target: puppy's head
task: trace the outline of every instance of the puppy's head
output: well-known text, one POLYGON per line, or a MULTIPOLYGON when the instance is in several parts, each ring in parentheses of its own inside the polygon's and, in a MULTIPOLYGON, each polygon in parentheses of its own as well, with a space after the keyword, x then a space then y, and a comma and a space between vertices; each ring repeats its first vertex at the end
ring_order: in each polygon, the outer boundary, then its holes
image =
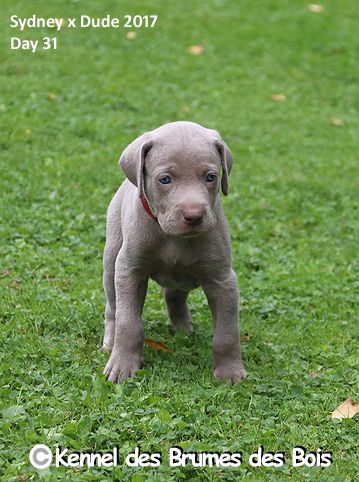
POLYGON ((170 235, 186 237, 194 237, 210 231, 216 223, 214 209, 221 188, 224 195, 228 195, 228 176, 232 166, 233 159, 230 151, 217 132, 190 122, 174 122, 165 125, 155 130, 142 135, 128 146, 120 157, 120 165, 127 177, 139 189, 139 196, 145 196, 163 231, 170 235))

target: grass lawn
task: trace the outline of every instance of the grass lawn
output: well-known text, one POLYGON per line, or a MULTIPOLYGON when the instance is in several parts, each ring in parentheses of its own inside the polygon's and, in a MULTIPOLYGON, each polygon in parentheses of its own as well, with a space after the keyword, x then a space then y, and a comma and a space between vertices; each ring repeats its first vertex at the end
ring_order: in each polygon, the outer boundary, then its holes
POLYGON ((44 480, 157 482, 231 480, 358 481, 358 417, 334 422, 330 413, 349 396, 359 401, 358 309, 359 75, 358 3, 353 0, 326 0, 320 13, 310 11, 305 0, 217 0, 181 2, 127 0, 98 2, 2 0, 0 103, 1 195, 0 295, 1 329, 0 372, 0 481, 44 480), (234 387, 212 379, 211 320, 203 292, 197 290, 189 296, 195 325, 194 335, 172 334, 159 287, 151 282, 145 307, 145 335, 172 348, 168 354, 145 346, 145 367, 136 378, 117 386, 107 383, 102 374, 108 355, 99 352, 103 331, 102 251, 105 239, 105 210, 123 177, 116 163, 122 149, 142 132, 172 120, 187 119, 218 129, 234 153, 235 161, 230 180, 230 195, 222 201, 231 227, 234 266, 241 291, 241 334, 244 361, 250 376, 234 387), (29 17, 34 14, 46 17, 106 16, 121 17, 125 14, 158 14, 155 29, 133 29, 138 35, 130 40, 125 29, 27 29, 23 32, 9 27, 9 16, 29 17), (41 472, 31 466, 27 454, 35 443, 66 447, 73 451, 107 451, 119 445, 121 462, 115 469, 51 467, 41 472), (243 464, 238 468, 169 467, 167 453, 175 444, 188 451, 243 451, 243 464), (297 445, 332 452, 333 462, 329 468, 292 467, 291 450, 297 445), (47 35, 58 37, 58 50, 32 53, 9 50, 10 36, 37 39, 47 35), (123 458, 139 445, 143 451, 162 451, 164 460, 160 467, 134 468, 123 465, 123 458), (285 451, 286 463, 280 468, 251 467, 247 457, 261 445, 269 451, 285 451), (203 45, 203 52, 195 56, 187 50, 194 45, 203 45))

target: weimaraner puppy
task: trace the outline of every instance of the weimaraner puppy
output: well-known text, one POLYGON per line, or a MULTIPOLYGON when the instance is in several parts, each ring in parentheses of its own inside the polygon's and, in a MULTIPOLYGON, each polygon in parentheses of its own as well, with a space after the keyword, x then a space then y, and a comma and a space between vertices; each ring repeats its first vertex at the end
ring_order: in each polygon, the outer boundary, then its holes
POLYGON ((169 316, 174 328, 192 331, 192 320, 187 304, 187 297, 190 290, 201 286, 207 298, 214 322, 213 351, 215 377, 237 383, 246 376, 241 356, 239 332, 237 279, 231 265, 231 252, 229 231, 220 200, 219 191, 228 194, 228 175, 232 166, 232 154, 217 132, 194 123, 181 121, 166 124, 137 138, 122 153, 119 163, 127 178, 114 196, 108 208, 106 242, 104 253, 104 287, 107 299, 103 351, 112 351, 104 372, 109 381, 116 383, 133 376, 143 364, 143 322, 141 318, 149 277, 162 285, 169 316))

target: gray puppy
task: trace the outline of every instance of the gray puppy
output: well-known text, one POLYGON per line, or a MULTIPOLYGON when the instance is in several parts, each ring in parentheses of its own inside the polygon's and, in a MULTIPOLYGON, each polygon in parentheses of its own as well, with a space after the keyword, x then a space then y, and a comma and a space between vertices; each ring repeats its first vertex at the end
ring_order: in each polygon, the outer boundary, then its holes
POLYGON ((190 290, 202 286, 208 301, 214 322, 213 351, 215 377, 237 383, 246 376, 241 356, 239 336, 238 301, 237 278, 231 266, 230 235, 220 200, 219 191, 228 194, 228 175, 232 166, 232 154, 217 132, 191 122, 173 122, 143 134, 127 147, 120 158, 120 165, 127 177, 116 193, 108 208, 106 242, 104 253, 104 287, 107 299, 105 314, 105 331, 102 351, 112 351, 103 374, 112 382, 117 383, 130 376, 134 376, 143 363, 143 322, 141 318, 149 277, 161 284, 171 321, 175 328, 191 332, 192 320, 187 304, 187 297, 190 290))

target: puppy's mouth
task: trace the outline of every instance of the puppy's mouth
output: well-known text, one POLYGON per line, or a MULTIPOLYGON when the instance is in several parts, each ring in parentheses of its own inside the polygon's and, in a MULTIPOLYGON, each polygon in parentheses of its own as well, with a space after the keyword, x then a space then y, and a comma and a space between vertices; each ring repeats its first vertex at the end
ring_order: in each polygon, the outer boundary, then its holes
POLYGON ((214 225, 213 223, 209 223, 202 224, 201 222, 201 224, 194 226, 183 225, 182 229, 178 232, 178 236, 184 239, 188 239, 195 238, 202 236, 206 234, 213 229, 214 225))
POLYGON ((158 216, 158 221, 163 231, 169 235, 177 237, 183 239, 190 239, 197 238, 204 235, 213 229, 215 224, 214 219, 204 219, 203 222, 193 225, 184 222, 177 218, 173 217, 165 218, 167 217, 158 216))
POLYGON ((181 238, 188 239, 195 238, 200 236, 204 234, 206 232, 204 231, 195 231, 191 230, 193 231, 186 232, 179 235, 181 238))
POLYGON ((164 232, 172 236, 174 236, 183 239, 193 239, 202 236, 210 231, 210 229, 204 229, 203 227, 199 229, 199 226, 195 228, 191 228, 187 227, 180 229, 169 229, 168 226, 163 226, 160 224, 164 232))

